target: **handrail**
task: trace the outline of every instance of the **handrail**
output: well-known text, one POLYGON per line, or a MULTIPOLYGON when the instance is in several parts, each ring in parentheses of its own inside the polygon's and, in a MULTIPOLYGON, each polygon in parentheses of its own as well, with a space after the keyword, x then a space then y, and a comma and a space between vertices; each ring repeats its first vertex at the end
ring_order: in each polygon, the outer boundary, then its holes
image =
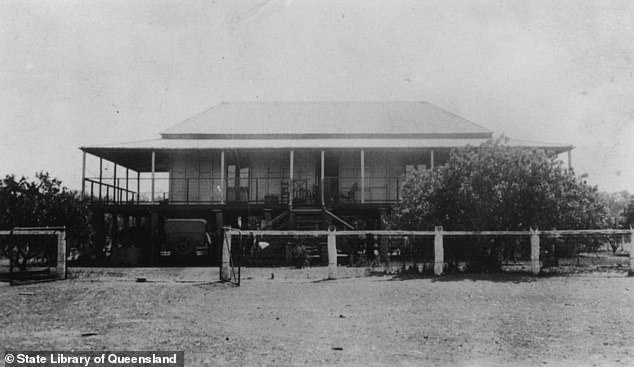
POLYGON ((266 224, 265 228, 271 227, 279 222, 290 214, 290 210, 287 209, 279 215, 270 221, 266 224))
POLYGON ((336 215, 327 209, 325 208, 321 209, 329 216, 341 223, 345 226, 354 231, 355 227, 336 215))
POLYGON ((85 182, 86 181, 100 185, 127 192, 131 193, 135 193, 135 191, 133 190, 126 189, 121 187, 110 184, 102 181, 102 182, 97 181, 90 178, 85 178, 85 182))

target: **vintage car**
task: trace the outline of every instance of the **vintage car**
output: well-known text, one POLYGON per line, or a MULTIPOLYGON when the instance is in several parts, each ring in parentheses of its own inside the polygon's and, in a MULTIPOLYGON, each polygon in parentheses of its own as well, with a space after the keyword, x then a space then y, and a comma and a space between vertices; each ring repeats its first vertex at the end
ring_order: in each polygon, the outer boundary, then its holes
POLYGON ((161 257, 170 257, 174 256, 183 258, 188 257, 208 257, 211 252, 211 238, 207 231, 207 221, 203 219, 167 219, 164 226, 165 232, 165 240, 160 253, 161 257))

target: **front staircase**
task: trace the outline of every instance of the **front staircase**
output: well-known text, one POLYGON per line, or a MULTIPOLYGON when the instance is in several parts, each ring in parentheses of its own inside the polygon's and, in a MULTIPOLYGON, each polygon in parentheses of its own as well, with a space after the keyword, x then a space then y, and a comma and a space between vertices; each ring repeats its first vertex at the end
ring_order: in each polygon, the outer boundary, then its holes
POLYGON ((271 229, 304 230, 327 230, 330 225, 333 225, 339 229, 346 229, 353 230, 356 228, 324 207, 297 207, 290 208, 271 220, 263 228, 264 230, 271 229))
POLYGON ((327 228, 327 224, 324 218, 324 213, 321 208, 307 207, 305 208, 298 208, 290 209, 291 221, 291 225, 292 229, 299 230, 318 230, 327 228))
MULTIPOLYGON (((338 228, 345 229, 354 229, 354 227, 328 210, 324 207, 310 206, 303 206, 299 207, 290 208, 269 222, 268 226, 263 229, 284 229, 305 231, 326 230, 329 226, 333 225, 338 228)), ((325 236, 314 237, 312 236, 306 236, 301 239, 311 265, 327 265, 328 258, 327 249, 327 240, 325 236)), ((289 257, 291 243, 289 242, 286 247, 287 257, 287 263, 293 259, 289 257)))
MULTIPOLYGON (((318 207, 301 207, 290 209, 290 223, 291 229, 300 230, 319 230, 327 228, 328 224, 324 217, 324 211, 318 207)), ((307 237, 302 239, 302 243, 307 254, 307 257, 311 265, 327 265, 327 241, 325 237, 307 237)))

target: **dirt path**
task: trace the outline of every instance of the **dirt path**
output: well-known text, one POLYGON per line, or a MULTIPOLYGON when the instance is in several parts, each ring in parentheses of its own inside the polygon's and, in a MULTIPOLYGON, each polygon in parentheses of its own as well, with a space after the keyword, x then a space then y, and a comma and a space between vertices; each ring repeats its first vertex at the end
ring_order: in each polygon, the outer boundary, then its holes
POLYGON ((120 269, 76 270, 74 280, 17 287, 0 286, 0 343, 4 348, 118 350, 185 350, 186 365, 388 365, 393 366, 446 365, 472 366, 489 365, 533 366, 538 365, 634 365, 634 279, 619 273, 599 273, 561 277, 535 278, 518 275, 462 276, 404 280, 387 276, 353 277, 361 274, 350 271, 349 278, 333 281, 321 281, 325 269, 304 270, 284 269, 245 269, 241 288, 208 281, 217 278, 216 269, 120 269), (143 274, 149 282, 137 283, 133 280, 143 274), (84 332, 97 332, 95 336, 81 337, 84 332))

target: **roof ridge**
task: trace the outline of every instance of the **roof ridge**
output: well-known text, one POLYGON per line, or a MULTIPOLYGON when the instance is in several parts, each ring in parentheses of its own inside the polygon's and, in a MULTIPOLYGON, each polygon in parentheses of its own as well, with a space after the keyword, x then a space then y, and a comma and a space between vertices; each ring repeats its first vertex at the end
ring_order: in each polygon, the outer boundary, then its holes
POLYGON ((342 134, 427 134, 431 133, 444 134, 460 133, 467 134, 492 134, 492 131, 463 117, 450 112, 427 101, 402 101, 295 101, 291 102, 277 101, 223 101, 192 116, 160 132, 161 136, 185 134, 228 135, 235 134, 342 134))
POLYGON ((328 100, 295 101, 291 100, 264 100, 260 101, 248 100, 224 100, 219 102, 216 106, 219 104, 247 103, 252 104, 259 104, 257 103, 266 104, 310 104, 314 103, 321 104, 341 104, 364 103, 378 104, 399 103, 414 103, 427 104, 437 106, 425 100, 393 100, 389 101, 369 100, 340 100, 336 101, 328 100))
POLYGON ((446 113, 451 115, 457 118, 463 119, 469 122, 474 125, 486 130, 490 130, 482 125, 472 121, 472 120, 466 118, 456 114, 443 108, 438 106, 434 104, 428 103, 431 105, 441 110, 446 113))

